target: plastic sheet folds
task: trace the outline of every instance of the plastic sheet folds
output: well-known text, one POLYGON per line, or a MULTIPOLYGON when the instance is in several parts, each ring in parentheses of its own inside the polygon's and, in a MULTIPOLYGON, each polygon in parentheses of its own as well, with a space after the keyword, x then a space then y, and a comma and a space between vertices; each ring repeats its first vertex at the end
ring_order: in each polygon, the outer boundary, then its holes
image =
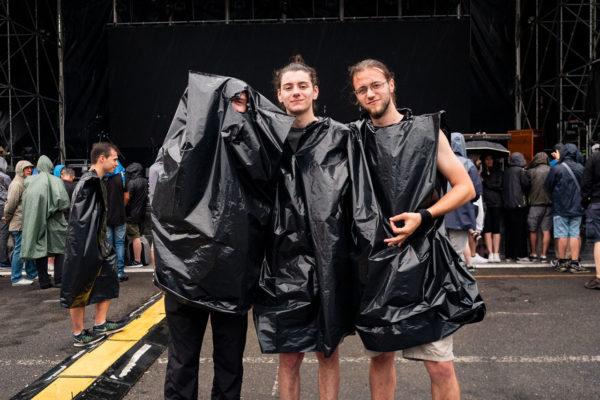
POLYGON ((152 203, 152 217, 156 267, 155 280, 160 287, 176 296, 182 302, 216 311, 243 314, 251 305, 251 289, 256 284, 264 255, 264 237, 274 199, 273 180, 277 173, 285 139, 294 120, 286 115, 256 91, 240 80, 191 72, 189 76, 187 89, 181 100, 163 145, 163 165, 160 169, 152 203), (246 90, 248 98, 248 111, 242 114, 232 107, 231 98, 246 90))
POLYGON ((448 336, 465 324, 482 320, 485 313, 485 306, 479 294, 475 281, 450 244, 443 225, 443 218, 436 218, 430 226, 421 226, 400 247, 389 247, 382 240, 394 236, 388 218, 406 212, 412 212, 435 203, 442 194, 446 184, 437 171, 437 153, 439 134, 443 113, 411 117, 409 110, 403 110, 405 117, 401 123, 376 129, 367 118, 353 124, 364 147, 365 157, 374 196, 364 197, 362 207, 369 212, 376 211, 377 223, 373 226, 373 219, 356 220, 363 243, 367 243, 368 262, 361 264, 362 297, 355 327, 367 349, 381 352, 394 351, 432 342, 448 336))

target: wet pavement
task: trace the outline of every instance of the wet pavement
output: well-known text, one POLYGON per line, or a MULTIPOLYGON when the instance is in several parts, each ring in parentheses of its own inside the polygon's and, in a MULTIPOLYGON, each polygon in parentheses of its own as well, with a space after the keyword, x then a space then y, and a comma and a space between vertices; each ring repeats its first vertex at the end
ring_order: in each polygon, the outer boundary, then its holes
MULTIPOLYGON (((454 347, 457 374, 461 385, 462 399, 600 399, 600 362, 599 329, 600 291, 583 289, 583 284, 592 275, 579 276, 567 273, 556 273, 547 265, 527 265, 516 268, 479 268, 474 273, 489 312, 483 322, 464 327, 455 334, 454 347)), ((78 351, 72 346, 71 326, 67 310, 61 309, 58 303, 58 289, 39 290, 37 286, 11 287, 8 276, 0 276, 0 298, 3 304, 0 314, 5 332, 0 338, 0 384, 4 392, 1 398, 10 398, 62 361, 78 351)), ((242 399, 277 399, 277 355, 261 355, 252 323, 250 322, 244 362, 245 370, 242 399)), ((368 362, 357 336, 351 336, 340 346, 341 368, 340 399, 369 399, 368 362)), ((122 284, 120 297, 112 302, 108 318, 119 319, 138 307, 159 291, 152 283, 151 269, 129 273, 130 280, 122 284)), ((425 399, 429 397, 429 381, 422 363, 397 360, 397 399, 425 399)), ((161 399, 167 354, 165 350, 127 394, 126 399, 161 399)), ((199 399, 209 398, 212 377, 211 336, 208 328, 201 357, 199 399)), ((317 399, 317 366, 315 356, 308 354, 302 367, 302 399, 317 399)), ((93 308, 89 306, 86 317, 86 327, 92 326, 93 308)))

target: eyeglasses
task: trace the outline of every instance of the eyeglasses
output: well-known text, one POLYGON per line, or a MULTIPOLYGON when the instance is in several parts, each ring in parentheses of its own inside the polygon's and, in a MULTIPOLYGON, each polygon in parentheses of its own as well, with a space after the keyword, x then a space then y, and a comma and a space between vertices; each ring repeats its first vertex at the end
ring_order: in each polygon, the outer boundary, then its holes
POLYGON ((387 81, 380 81, 378 82, 373 82, 367 87, 368 86, 363 86, 359 88, 354 91, 357 96, 362 96, 366 94, 369 88, 374 92, 379 90, 383 88, 387 81))

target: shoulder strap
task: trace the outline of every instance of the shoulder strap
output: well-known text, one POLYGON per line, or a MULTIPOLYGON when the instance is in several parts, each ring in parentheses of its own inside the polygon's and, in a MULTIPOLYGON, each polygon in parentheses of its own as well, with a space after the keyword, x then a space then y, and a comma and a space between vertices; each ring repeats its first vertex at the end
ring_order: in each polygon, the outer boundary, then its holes
POLYGON ((564 165, 570 175, 573 179, 576 185, 580 193, 581 191, 580 185, 579 183, 573 172, 566 162, 565 160, 562 164, 563 165, 564 165))

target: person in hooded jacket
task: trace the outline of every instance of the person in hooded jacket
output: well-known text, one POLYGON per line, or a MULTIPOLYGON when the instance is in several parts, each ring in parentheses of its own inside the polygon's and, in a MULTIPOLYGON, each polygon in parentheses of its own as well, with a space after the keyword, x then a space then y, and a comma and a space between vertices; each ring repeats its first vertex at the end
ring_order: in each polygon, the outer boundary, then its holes
POLYGON ((47 289, 53 286, 48 273, 48 256, 64 255, 67 223, 63 211, 69 207, 70 203, 64 184, 61 180, 53 175, 53 165, 50 159, 43 154, 39 159, 37 165, 38 173, 24 181, 25 189, 23 196, 23 222, 21 256, 24 260, 35 260, 41 289, 47 289))
POLYGON ((329 118, 315 117, 315 103, 319 93, 317 71, 305 63, 301 56, 295 56, 290 63, 274 73, 274 85, 279 101, 288 115, 296 117, 284 148, 280 176, 276 183, 276 202, 272 214, 265 259, 253 309, 258 338, 263 353, 279 353, 278 383, 281 400, 296 400, 300 398, 300 369, 305 352, 315 352, 319 363, 318 382, 320 399, 338 399, 340 373, 338 345, 345 336, 352 333, 354 314, 353 302, 355 288, 349 266, 349 226, 344 216, 350 194, 347 149, 350 131, 342 124, 329 118))
POLYGON ((477 169, 475 165, 467 156, 465 138, 460 132, 453 132, 451 135, 451 147, 453 152, 461 162, 469 175, 475 189, 476 197, 459 208, 445 215, 445 225, 451 242, 458 254, 463 254, 468 268, 473 269, 470 250, 464 253, 465 246, 467 245, 469 236, 469 230, 476 230, 476 217, 474 203, 478 200, 482 193, 482 183, 477 169))
POLYGON ((585 168, 577 161, 579 151, 573 143, 567 143, 561 149, 559 162, 551 169, 545 181, 545 188, 552 197, 552 208, 553 214, 554 236, 557 241, 557 250, 558 262, 555 268, 561 272, 586 273, 587 269, 581 266, 578 260, 580 249, 580 227, 584 210, 581 204, 582 197, 580 184, 585 168), (571 254, 571 260, 566 259, 567 244, 570 248, 571 254))
POLYGON ((492 155, 489 154, 482 156, 483 165, 481 173, 481 177, 483 188, 483 199, 486 209, 484 220, 484 227, 483 229, 486 246, 489 252, 488 262, 500 262, 501 225, 503 216, 503 202, 502 198, 503 180, 503 172, 501 168, 499 160, 494 159, 492 155))
POLYGON ((540 152, 535 154, 526 172, 531 184, 529 192, 529 202, 530 206, 527 219, 530 242, 530 262, 539 259, 536 253, 537 247, 537 232, 540 228, 542 232, 542 251, 539 257, 540 262, 548 262, 547 253, 551 239, 552 217, 552 200, 544 185, 547 177, 550 171, 549 158, 545 152, 540 152))
POLYGON ((505 237, 505 256, 507 260, 512 259, 518 262, 529 262, 526 237, 527 227, 527 199, 526 194, 530 186, 529 178, 525 172, 526 161, 522 153, 515 152, 510 155, 508 165, 504 172, 503 183, 503 193, 505 237))
POLYGON ((9 230, 14 240, 14 245, 12 261, 11 280, 12 285, 30 285, 37 276, 37 269, 34 261, 29 261, 25 262, 25 268, 27 279, 22 278, 23 262, 20 255, 21 251, 23 211, 22 206, 22 197, 25 190, 24 182, 26 178, 32 175, 34 166, 30 161, 22 160, 17 163, 15 170, 15 177, 9 186, 7 196, 7 200, 5 204, 3 221, 9 225, 9 230))
MULTIPOLYGON (((0 218, 4 217, 4 207, 7 200, 8 188, 11 182, 11 178, 6 173, 7 163, 4 158, 0 158, 0 218)), ((10 259, 8 249, 9 228, 6 223, 0 222, 0 268, 10 268, 10 259)))
POLYGON ((582 204, 585 208, 586 222, 586 242, 593 243, 594 251, 595 275, 584 284, 586 289, 600 290, 600 151, 594 150, 585 165, 581 184, 582 204))
POLYGON ((133 251, 133 259, 131 267, 139 267, 143 265, 141 260, 142 244, 140 239, 144 229, 144 224, 146 213, 146 208, 148 201, 148 181, 143 175, 143 168, 141 164, 137 163, 132 163, 126 168, 128 200, 126 205, 127 225, 127 231, 126 233, 128 242, 132 243, 133 251))

